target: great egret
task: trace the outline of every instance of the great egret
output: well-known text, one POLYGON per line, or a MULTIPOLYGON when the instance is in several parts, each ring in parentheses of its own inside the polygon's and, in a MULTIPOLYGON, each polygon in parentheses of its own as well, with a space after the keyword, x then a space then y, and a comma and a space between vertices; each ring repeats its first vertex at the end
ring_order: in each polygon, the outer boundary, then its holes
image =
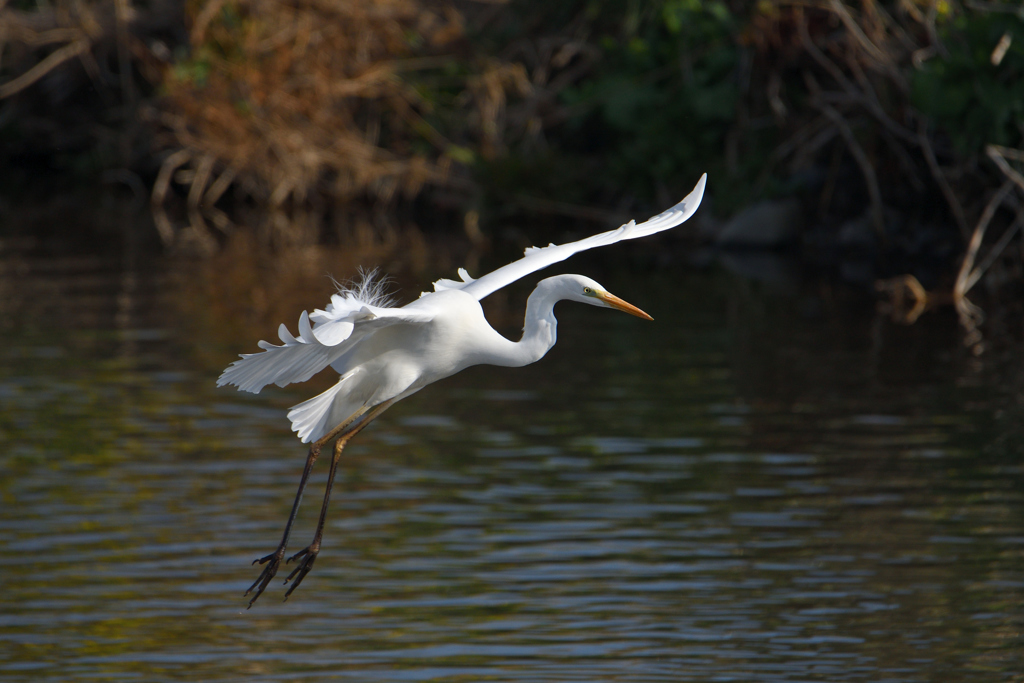
POLYGON ((617 229, 568 244, 526 249, 524 257, 475 280, 459 268, 461 281, 443 279, 435 282, 433 291, 404 306, 392 308, 379 283, 365 277, 360 286, 339 291, 324 310, 300 314, 297 338, 282 324, 279 329, 282 346, 260 341, 261 353, 244 354, 223 372, 217 383, 256 393, 271 382, 280 386, 306 380, 329 365, 341 375, 337 383, 325 392, 291 408, 287 415, 303 443, 312 442, 281 542, 274 552, 253 562, 266 566, 245 595, 256 591, 249 604, 251 608, 278 571, 311 469, 324 445, 337 438, 316 532, 311 544, 287 560, 302 560, 283 582, 295 581, 285 594, 286 600, 311 569, 319 553, 331 489, 342 451, 347 442, 390 406, 431 383, 478 364, 518 367, 538 361, 556 342, 556 322, 552 307, 562 299, 623 311, 647 319, 652 318, 638 308, 607 292, 598 282, 580 275, 559 275, 540 281, 527 301, 523 336, 519 342, 508 341, 486 322, 478 300, 523 277, 584 250, 644 236, 675 227, 691 217, 701 202, 706 182, 705 173, 690 194, 677 205, 643 223, 630 222, 617 229))

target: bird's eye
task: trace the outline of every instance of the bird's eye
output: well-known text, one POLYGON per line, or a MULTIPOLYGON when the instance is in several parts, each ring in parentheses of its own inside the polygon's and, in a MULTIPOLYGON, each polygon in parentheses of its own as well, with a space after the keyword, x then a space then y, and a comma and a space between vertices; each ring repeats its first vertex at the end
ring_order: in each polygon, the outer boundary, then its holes
POLYGON ((593 293, 593 291, 591 288, 587 287, 585 287, 583 291, 585 292, 583 293, 589 295, 593 293))

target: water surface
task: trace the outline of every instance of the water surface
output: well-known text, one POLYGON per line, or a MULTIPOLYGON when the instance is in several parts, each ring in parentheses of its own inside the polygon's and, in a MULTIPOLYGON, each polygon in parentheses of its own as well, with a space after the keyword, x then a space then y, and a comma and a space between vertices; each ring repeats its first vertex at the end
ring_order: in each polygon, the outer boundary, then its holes
MULTIPOLYGON (((654 315, 655 323, 571 304, 559 305, 559 345, 542 362, 525 369, 474 368, 399 403, 349 447, 336 483, 323 551, 309 577, 287 603, 278 579, 248 612, 242 594, 259 572, 248 563, 275 548, 305 456, 284 418, 285 408, 328 386, 329 379, 252 395, 213 387, 220 368, 276 326, 207 270, 64 253, 33 255, 9 246, 0 256, 4 343, 0 351, 0 565, 0 676, 6 681, 134 680, 571 681, 1017 681, 1024 666, 1024 472, 1019 348, 977 359, 962 351, 954 319, 939 312, 903 328, 824 289, 773 290, 712 269, 666 268, 638 273, 611 269, 606 262, 568 263, 654 315)), ((292 547, 299 550, 311 537, 327 467, 322 464, 306 496, 292 547)), ((490 308, 504 330, 515 333, 523 292, 490 308)), ((323 302, 298 302, 284 320, 293 327, 299 308, 323 302)))

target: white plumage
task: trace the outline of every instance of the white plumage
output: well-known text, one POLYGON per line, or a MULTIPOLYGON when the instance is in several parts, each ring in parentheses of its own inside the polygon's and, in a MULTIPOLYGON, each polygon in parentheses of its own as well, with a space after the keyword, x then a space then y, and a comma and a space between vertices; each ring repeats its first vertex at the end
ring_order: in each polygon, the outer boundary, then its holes
POLYGON ((500 357, 489 359, 485 349, 474 348, 472 341, 496 344, 496 350, 507 351, 507 341, 488 326, 475 302, 526 275, 563 260, 577 252, 651 234, 677 226, 688 219, 700 204, 706 181, 706 174, 684 201, 641 224, 631 221, 619 228, 569 244, 527 248, 524 257, 475 280, 462 268, 458 269, 461 281, 444 279, 434 282, 434 292, 424 292, 419 299, 399 308, 392 307, 383 292, 382 281, 369 274, 355 289, 343 289, 333 296, 325 309, 299 315, 298 335, 294 337, 283 323, 279 328, 280 346, 260 340, 261 353, 245 354, 226 369, 217 381, 218 386, 235 385, 241 390, 256 393, 269 384, 283 385, 305 381, 330 365, 342 376, 338 383, 323 394, 293 407, 287 416, 303 442, 314 441, 347 417, 366 400, 380 402, 411 393, 410 386, 419 387, 445 377, 439 371, 450 370, 450 374, 476 363, 508 364, 500 357), (443 356, 460 347, 469 355, 460 362, 418 356, 423 369, 406 388, 400 386, 406 376, 373 359, 392 360, 404 367, 415 363, 415 350, 427 337, 436 337, 441 329, 450 329, 453 336, 438 352, 443 356), (375 373, 397 381, 371 392, 364 385, 375 380, 375 373), (469 327, 452 327, 453 315, 464 322, 487 329, 471 336, 469 327), (448 292, 459 292, 470 297, 452 297, 448 292))
POLYGON ((706 174, 686 198, 670 209, 642 223, 631 221, 620 228, 571 243, 526 249, 524 257, 475 280, 461 267, 458 280, 438 279, 433 291, 402 307, 393 307, 384 295, 381 281, 367 275, 354 289, 341 289, 324 309, 301 313, 296 337, 282 324, 279 329, 280 345, 259 341, 262 352, 243 355, 223 372, 217 383, 256 393, 269 384, 283 385, 305 381, 330 365, 340 376, 338 382, 325 392, 291 408, 287 415, 302 442, 313 444, 285 533, 276 552, 257 561, 268 565, 247 593, 258 589, 249 606, 256 601, 278 569, 310 469, 323 445, 337 437, 328 488, 313 544, 294 556, 306 558, 287 579, 298 577, 286 595, 290 594, 310 569, 319 549, 331 484, 343 444, 387 407, 433 382, 480 363, 516 367, 538 361, 556 342, 557 322, 553 314, 554 304, 565 299, 623 311, 650 319, 646 313, 611 294, 592 279, 579 275, 561 275, 541 280, 528 299, 522 339, 512 343, 487 324, 478 300, 526 275, 563 260, 577 252, 651 234, 677 226, 692 216, 703 198, 706 174))

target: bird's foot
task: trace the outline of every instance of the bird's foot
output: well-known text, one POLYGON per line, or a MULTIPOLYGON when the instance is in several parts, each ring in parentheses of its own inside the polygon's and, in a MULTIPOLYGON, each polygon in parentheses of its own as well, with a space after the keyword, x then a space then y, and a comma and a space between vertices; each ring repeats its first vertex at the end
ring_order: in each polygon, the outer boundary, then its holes
POLYGON ((248 595, 255 590, 255 594, 250 601, 247 609, 251 607, 264 591, 276 574, 283 558, 285 549, 282 544, 274 553, 258 559, 253 562, 253 564, 266 564, 260 575, 244 594, 243 597, 248 595))
POLYGON ((293 570, 285 580, 286 584, 294 579, 294 582, 285 594, 285 601, 299 585, 312 568, 320 549, 319 539, 313 543, 286 560, 289 563, 302 557, 302 559, 298 566, 293 570))

